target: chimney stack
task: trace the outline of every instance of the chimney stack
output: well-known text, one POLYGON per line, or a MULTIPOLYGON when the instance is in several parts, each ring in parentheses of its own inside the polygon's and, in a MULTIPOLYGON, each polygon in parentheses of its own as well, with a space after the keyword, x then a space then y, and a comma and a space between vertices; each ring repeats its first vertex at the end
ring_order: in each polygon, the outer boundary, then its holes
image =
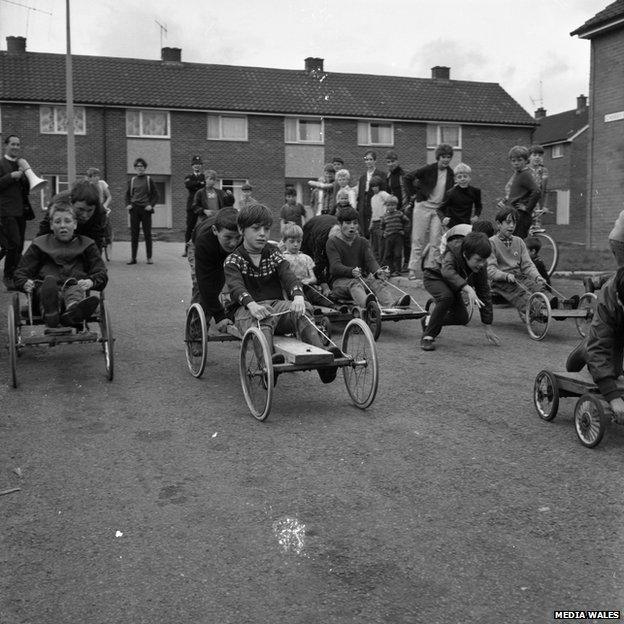
POLYGON ((324 62, 324 58, 308 57, 305 60, 305 71, 308 73, 314 72, 318 72, 322 73, 324 70, 323 66, 324 62))
POLYGON ((576 113, 579 114, 584 113, 587 107, 587 98, 585 95, 581 94, 581 95, 577 97, 577 108, 576 113))
POLYGON ((181 48, 165 47, 161 51, 161 60, 165 63, 181 63, 181 48))
POLYGON ((431 79, 450 80, 450 68, 445 66, 435 66, 431 68, 431 79))
POLYGON ((19 36, 6 36, 7 52, 10 54, 24 54, 26 51, 26 38, 19 36))
POLYGON ((539 108, 535 110, 534 117, 536 120, 540 120, 546 117, 547 110, 542 107, 539 107, 539 108))

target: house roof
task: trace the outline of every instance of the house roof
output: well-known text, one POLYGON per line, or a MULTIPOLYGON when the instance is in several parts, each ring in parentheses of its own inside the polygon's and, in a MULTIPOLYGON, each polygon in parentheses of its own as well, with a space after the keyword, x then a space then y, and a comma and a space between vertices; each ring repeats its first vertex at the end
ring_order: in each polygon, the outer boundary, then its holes
POLYGON ((555 143, 564 142, 570 140, 580 131, 588 126, 588 108, 586 107, 579 112, 575 109, 552 115, 543 118, 538 121, 539 124, 535 131, 533 138, 534 143, 544 145, 555 143))
POLYGON ((614 24, 611 22, 621 22, 624 18, 624 0, 617 0, 604 9, 588 20, 580 27, 570 33, 571 36, 578 35, 582 37, 586 36, 595 31, 604 29, 614 24))
MULTIPOLYGON (((74 90, 74 101, 78 104, 228 111, 409 120, 423 120, 532 126, 536 121, 497 83, 292 70, 136 59, 77 55, 72 57, 74 90)), ((62 103, 65 99, 65 55, 32 52, 18 53, 0 52, 0 101, 62 103)))

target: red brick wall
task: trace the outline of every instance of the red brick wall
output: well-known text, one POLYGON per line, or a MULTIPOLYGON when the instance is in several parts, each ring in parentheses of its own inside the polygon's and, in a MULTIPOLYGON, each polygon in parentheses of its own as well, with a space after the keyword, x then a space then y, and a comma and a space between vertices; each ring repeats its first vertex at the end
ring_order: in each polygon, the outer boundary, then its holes
POLYGON ((606 114, 624 111, 624 29, 620 29, 600 36, 592 40, 591 52, 590 117, 589 185, 590 201, 590 225, 588 235, 590 247, 605 248, 608 244, 608 235, 619 212, 623 209, 624 187, 624 119, 605 123, 604 118, 606 114))

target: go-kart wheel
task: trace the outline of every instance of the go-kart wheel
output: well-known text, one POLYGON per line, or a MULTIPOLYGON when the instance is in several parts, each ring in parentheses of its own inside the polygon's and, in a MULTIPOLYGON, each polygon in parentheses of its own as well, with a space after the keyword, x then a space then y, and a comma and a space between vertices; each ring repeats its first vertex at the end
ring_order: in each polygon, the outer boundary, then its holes
POLYGON ((583 294, 580 298, 578 306, 578 310, 585 310, 585 316, 581 318, 577 317, 575 319, 576 327, 578 332, 581 337, 586 337, 594 315, 596 307, 597 296, 593 293, 588 293, 583 294))
POLYGON ((7 321, 8 337, 7 335, 9 359, 9 365, 11 373, 11 384, 13 388, 17 388, 17 355, 18 351, 17 338, 17 326, 15 321, 16 315, 12 304, 10 304, 8 308, 7 321))
POLYGON ((376 300, 368 300, 364 312, 364 319, 371 331, 375 342, 379 337, 381 332, 382 322, 382 315, 380 307, 376 300))
POLYGON ((374 338, 367 324, 362 319, 353 319, 347 325, 344 331, 342 341, 342 352, 352 360, 349 365, 342 368, 343 376, 348 393, 356 406, 361 409, 365 409, 373 403, 377 392, 379 379, 377 353, 374 338))
POLYGON ((105 359, 105 367, 108 381, 112 381, 114 376, 114 340, 110 316, 105 304, 103 296, 100 299, 98 320, 100 331, 102 347, 105 359))
POLYGON ((591 394, 584 394, 577 401, 574 412, 574 422, 577 435, 581 443, 588 448, 592 448, 600 443, 606 430, 607 420, 607 411, 608 407, 606 403, 595 395, 591 394))
POLYGON ((202 306, 198 303, 194 303, 190 307, 187 313, 185 331, 185 352, 187 364, 190 372, 194 377, 199 378, 203 375, 207 360, 207 321, 202 306))
POLYGON ((330 319, 325 315, 319 315, 315 317, 315 326, 324 334, 319 334, 323 345, 328 346, 330 345, 331 333, 332 329, 330 319))
POLYGON ((362 308, 359 307, 354 305, 350 310, 350 312, 353 318, 361 318, 362 316, 362 308))
POLYGON ((274 386, 274 379, 272 358, 267 341, 261 330, 252 326, 244 334, 241 345, 239 367, 240 378, 246 402, 253 416, 260 421, 264 421, 270 413, 274 386))
POLYGON ((559 388, 557 380, 553 374, 547 370, 541 370, 535 378, 533 393, 533 399, 535 407, 539 417, 546 421, 551 421, 556 417, 559 404, 559 388))
POLYGON ((435 300, 432 298, 430 298, 426 301, 424 309, 427 314, 421 318, 421 324, 423 333, 425 332, 427 327, 433 310, 435 306, 435 300))
POLYGON ((540 292, 536 292, 531 294, 528 301, 525 314, 525 321, 527 326, 527 330, 531 338, 538 341, 544 338, 548 330, 549 325, 551 321, 551 309, 549 301, 545 294, 540 292))

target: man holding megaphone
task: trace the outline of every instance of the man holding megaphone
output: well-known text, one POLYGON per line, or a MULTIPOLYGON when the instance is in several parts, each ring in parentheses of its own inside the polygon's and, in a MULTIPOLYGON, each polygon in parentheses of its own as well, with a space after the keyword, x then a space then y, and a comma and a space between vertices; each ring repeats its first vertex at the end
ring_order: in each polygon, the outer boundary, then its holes
POLYGON ((0 161, 0 245, 5 256, 4 273, 3 281, 8 290, 14 289, 13 274, 19 262, 24 244, 26 221, 34 218, 34 213, 29 200, 30 184, 25 172, 31 168, 27 161, 20 157, 21 145, 19 137, 15 135, 8 135, 4 141, 4 156, 0 161))

